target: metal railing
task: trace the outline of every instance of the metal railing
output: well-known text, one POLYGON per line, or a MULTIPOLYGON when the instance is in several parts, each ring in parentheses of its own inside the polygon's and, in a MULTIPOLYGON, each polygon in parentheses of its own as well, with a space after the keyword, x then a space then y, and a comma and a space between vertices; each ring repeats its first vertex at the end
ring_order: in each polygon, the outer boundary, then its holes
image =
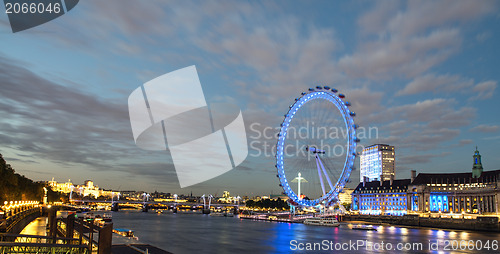
POLYGON ((10 232, 12 229, 14 227, 21 221, 25 219, 27 217, 34 214, 39 213, 40 215, 40 209, 39 207, 35 207, 33 208, 16 213, 11 216, 7 217, 4 221, 3 224, 5 232, 10 232))
POLYGON ((57 254, 61 253, 68 254, 85 254, 89 253, 88 249, 86 245, 79 245, 57 244, 35 243, 29 243, 7 242, 0 242, 0 254, 13 254, 17 253, 30 254, 57 254))
POLYGON ((88 245, 84 245, 80 243, 80 239, 76 238, 62 238, 60 237, 56 238, 48 236, 30 235, 26 235, 2 233, 0 236, 0 254, 9 253, 24 253, 29 254, 34 253, 38 253, 42 254, 47 253, 53 254, 60 253, 74 253, 83 254, 90 253, 88 249, 88 245))

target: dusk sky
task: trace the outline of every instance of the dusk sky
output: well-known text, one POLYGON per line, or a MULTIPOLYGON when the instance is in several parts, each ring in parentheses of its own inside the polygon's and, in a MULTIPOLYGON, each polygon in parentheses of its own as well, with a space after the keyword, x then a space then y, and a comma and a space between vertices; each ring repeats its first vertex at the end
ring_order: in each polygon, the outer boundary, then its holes
MULTIPOLYGON (((355 122, 362 127, 379 130, 360 137, 363 146, 379 143, 394 145, 396 149, 396 179, 410 178, 410 170, 431 173, 471 172, 472 156, 477 144, 481 154, 484 170, 500 169, 498 146, 500 142, 500 96, 497 88, 500 77, 500 1, 195 1, 83 0, 68 13, 47 23, 13 34, 4 8, 0 17, 0 152, 17 172, 36 181, 54 179, 79 184, 88 179, 107 189, 156 191, 201 195, 205 193, 219 194, 228 189, 232 194, 253 196, 281 192, 276 175, 273 153, 263 151, 264 144, 275 145, 277 132, 267 129, 279 127, 288 108, 301 93, 317 85, 333 86, 345 94, 356 114, 355 122), (241 107, 250 146, 248 158, 236 168, 211 180, 181 189, 168 151, 145 151, 135 145, 130 124, 127 101, 130 94, 144 83, 161 75, 192 65, 196 66, 207 103, 232 103, 241 107), (270 138, 257 137, 263 129, 270 138)), ((350 188, 359 182, 359 169, 352 173, 350 188)))

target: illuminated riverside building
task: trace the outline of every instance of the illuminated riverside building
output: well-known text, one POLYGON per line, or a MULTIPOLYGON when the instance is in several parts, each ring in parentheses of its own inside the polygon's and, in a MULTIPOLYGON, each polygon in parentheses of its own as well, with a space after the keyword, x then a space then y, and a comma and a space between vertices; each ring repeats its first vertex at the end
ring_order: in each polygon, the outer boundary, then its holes
POLYGON ((352 192, 354 191, 353 189, 345 188, 339 194, 338 198, 341 204, 351 204, 352 202, 352 192))
POLYGON ((368 182, 366 176, 364 182, 360 183, 352 194, 353 203, 350 209, 356 213, 374 215, 395 215, 433 213, 492 215, 500 215, 500 170, 482 172, 481 158, 477 149, 474 155, 473 172, 467 173, 438 174, 422 173, 417 175, 413 170, 411 179, 386 181, 374 181, 368 182))
POLYGON ((395 151, 394 146, 387 145, 383 144, 377 144, 364 148, 362 153, 360 157, 360 181, 362 182, 364 177, 368 177, 368 181, 373 181, 378 180, 382 177, 383 181, 390 180, 391 176, 395 177, 395 151))
POLYGON ((409 195, 407 190, 410 183, 409 179, 402 180, 376 181, 367 182, 365 177, 365 181, 359 184, 352 194, 352 201, 351 210, 359 212, 360 214, 369 215, 403 215, 407 214, 408 208, 408 201, 409 195))
POLYGON ((74 186, 71 181, 71 180, 66 181, 68 182, 63 183, 59 183, 53 180, 55 179, 53 177, 52 180, 47 182, 53 191, 65 193, 70 193, 74 187, 74 186))
POLYGON ((110 197, 117 196, 119 192, 110 191, 101 189, 90 180, 86 180, 83 185, 75 185, 69 180, 64 183, 60 183, 53 180, 47 182, 53 191, 65 193, 67 194, 72 192, 77 193, 85 197, 88 196, 92 196, 97 199, 99 196, 110 197))

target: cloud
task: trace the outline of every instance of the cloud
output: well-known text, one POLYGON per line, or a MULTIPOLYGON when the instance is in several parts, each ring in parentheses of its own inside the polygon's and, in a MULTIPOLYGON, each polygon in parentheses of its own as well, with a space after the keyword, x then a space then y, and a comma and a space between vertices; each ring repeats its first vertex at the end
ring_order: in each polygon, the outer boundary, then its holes
POLYGON ((402 90, 398 91, 396 95, 410 95, 429 92, 435 93, 442 92, 463 92, 463 89, 469 88, 473 86, 474 82, 472 79, 466 79, 458 75, 451 75, 447 74, 445 75, 425 74, 427 75, 420 76, 416 78, 412 81, 402 90))
POLYGON ((411 81, 405 88, 397 92, 396 95, 411 95, 431 92, 435 94, 438 93, 453 93, 470 95, 471 91, 477 93, 477 95, 470 97, 470 100, 483 99, 488 99, 492 97, 497 86, 497 82, 492 80, 479 83, 474 86, 474 80, 465 78, 458 75, 451 75, 447 74, 443 75, 427 74, 426 75, 420 76, 411 81))
POLYGON ((496 140, 500 139, 500 136, 492 136, 494 137, 490 137, 482 138, 485 140, 496 140))
POLYGON ((430 28, 435 26, 450 25, 456 22, 463 22, 470 21, 482 16, 494 13, 497 8, 497 3, 494 1, 483 1, 479 2, 471 1, 459 1, 448 0, 444 1, 435 1, 423 2, 411 1, 407 2, 406 10, 400 11, 388 22, 387 29, 391 32, 405 35, 411 35, 424 32, 430 28))
POLYGON ((410 1, 403 4, 398 2, 381 1, 359 18, 358 23, 361 33, 361 42, 354 53, 343 56, 339 61, 338 65, 349 77, 382 80, 389 80, 397 77, 412 78, 443 62, 460 49, 462 38, 462 31, 454 26, 458 23, 475 20, 480 17, 494 13, 497 8, 497 3, 493 1, 483 1, 479 3, 472 1, 432 1, 421 3, 414 1, 410 1))
POLYGON ((416 151, 428 151, 436 149, 441 145, 452 140, 461 134, 461 127, 469 125, 471 121, 475 116, 475 109, 467 106, 456 108, 457 102, 453 99, 436 98, 419 101, 412 103, 389 107, 385 110, 375 115, 380 133, 378 138, 369 141, 373 143, 388 143, 396 146, 403 151, 403 154, 413 153, 416 151))
POLYGON ((451 154, 449 153, 451 152, 440 152, 442 153, 434 154, 426 154, 410 155, 402 156, 398 158, 398 163, 401 163, 407 165, 422 164, 430 162, 432 159, 437 158, 441 158, 451 154))
POLYGON ((491 37, 492 35, 492 33, 488 31, 484 32, 483 32, 476 35, 476 40, 481 43, 485 41, 491 37))
POLYGON ((458 29, 443 29, 434 31, 427 35, 407 38, 397 36, 391 37, 387 40, 379 40, 362 44, 360 49, 352 55, 346 55, 340 59, 338 65, 348 76, 356 78, 365 78, 378 80, 391 79, 394 77, 413 77, 428 70, 432 67, 444 61, 452 54, 458 50, 462 40, 458 29))
POLYGON ((126 100, 120 103, 103 99, 98 96, 56 83, 35 74, 7 58, 0 55, 0 80, 1 78, 0 112, 7 117, 0 119, 0 142, 5 146, 32 156, 32 160, 46 159, 62 165, 80 164, 95 170, 117 170, 114 161, 128 157, 132 154, 147 154, 134 146, 127 110, 126 100))
POLYGON ((436 98, 434 99, 427 99, 411 104, 406 104, 389 108, 386 114, 389 117, 399 116, 402 119, 407 119, 411 123, 420 123, 433 124, 434 127, 437 127, 437 123, 445 123, 452 121, 449 125, 458 127, 467 124, 469 119, 474 115, 474 109, 466 106, 457 109, 453 107, 458 103, 453 99, 436 98))
MULTIPOLYGON (((38 162, 33 160, 22 159, 11 157, 5 157, 5 160, 9 162, 15 161, 16 162, 20 162, 29 163, 38 164, 38 162)), ((31 171, 29 172, 41 173, 43 172, 35 171, 31 171)), ((30 171, 28 170, 22 170, 25 171, 30 171)))
MULTIPOLYGON (((64 50, 87 54, 106 66, 94 67, 111 72, 136 73, 129 85, 149 80, 169 70, 196 64, 200 71, 200 78, 215 80, 215 85, 204 82, 208 101, 228 102, 232 97, 243 109, 247 131, 251 123, 261 123, 260 129, 279 126, 288 107, 301 92, 317 85, 327 85, 339 89, 352 104, 351 109, 357 113, 356 123, 364 127, 377 127, 381 135, 361 142, 385 142, 396 145, 400 155, 417 154, 421 157, 408 157, 399 163, 403 168, 405 163, 426 163, 433 150, 446 149, 451 142, 467 145, 470 139, 461 135, 476 115, 476 109, 455 96, 461 88, 473 99, 493 98, 497 81, 475 78, 484 82, 476 84, 472 78, 440 71, 440 65, 454 60, 453 56, 469 48, 470 38, 475 43, 488 38, 488 33, 471 32, 470 25, 484 16, 499 12, 495 1, 448 1, 416 2, 384 1, 369 3, 373 7, 357 19, 353 26, 322 22, 323 11, 314 14, 320 19, 304 19, 304 12, 292 12, 276 3, 191 1, 177 2, 124 0, 119 3, 108 1, 98 4, 88 1, 82 2, 74 12, 35 29, 53 32, 36 34, 32 30, 25 33, 26 37, 64 50), (396 97, 392 94, 420 96, 396 97), (428 99, 420 99, 423 92, 428 99)), ((160 186, 162 181, 178 188, 168 153, 154 154, 138 149, 133 142, 126 105, 130 87, 109 83, 109 77, 100 79, 106 92, 106 96, 117 96, 118 100, 111 101, 88 92, 86 85, 98 86, 102 84, 73 84, 27 70, 26 63, 0 58, 0 77, 7 82, 1 84, 0 113, 9 116, 0 120, 0 143, 15 150, 24 150, 35 157, 55 161, 60 165, 73 164, 91 169, 126 173, 126 179, 131 181, 137 177, 147 177, 149 182, 160 186)), ((248 159, 236 172, 259 171, 270 172, 275 170, 273 157, 248 159)), ((275 146, 276 137, 256 139, 275 146)))
POLYGON ((361 121, 359 124, 367 123, 371 121, 374 116, 375 118, 377 113, 385 110, 387 106, 384 103, 382 99, 384 98, 384 92, 380 91, 374 91, 370 90, 366 85, 365 87, 349 90, 346 93, 346 100, 350 101, 352 105, 351 110, 355 111, 357 115, 361 121))
POLYGON ((401 1, 393 0, 388 1, 383 1, 376 3, 374 7, 363 15, 358 19, 358 24, 360 28, 361 33, 365 35, 368 34, 377 34, 385 30, 388 23, 398 11, 401 7, 402 3, 401 1))
POLYGON ((458 146, 462 146, 470 144, 474 141, 470 139, 463 139, 459 141, 458 146))
POLYGON ((479 83, 472 89, 475 93, 476 92, 479 94, 477 96, 470 98, 474 100, 477 99, 488 99, 492 97, 497 86, 497 82, 495 81, 487 81, 479 83))
POLYGON ((478 125, 470 129, 471 132, 483 132, 487 133, 496 132, 500 129, 500 126, 496 125, 492 125, 480 124, 482 125, 478 125))

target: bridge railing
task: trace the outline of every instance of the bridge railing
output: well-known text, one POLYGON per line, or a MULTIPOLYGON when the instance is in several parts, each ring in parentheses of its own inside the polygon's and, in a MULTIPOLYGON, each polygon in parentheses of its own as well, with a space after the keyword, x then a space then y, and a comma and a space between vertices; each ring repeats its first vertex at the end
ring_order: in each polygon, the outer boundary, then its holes
POLYGON ((16 225, 27 217, 33 215, 37 213, 40 214, 41 212, 40 207, 34 207, 16 213, 4 219, 2 223, 2 228, 0 228, 1 232, 11 232, 12 230, 16 225))

